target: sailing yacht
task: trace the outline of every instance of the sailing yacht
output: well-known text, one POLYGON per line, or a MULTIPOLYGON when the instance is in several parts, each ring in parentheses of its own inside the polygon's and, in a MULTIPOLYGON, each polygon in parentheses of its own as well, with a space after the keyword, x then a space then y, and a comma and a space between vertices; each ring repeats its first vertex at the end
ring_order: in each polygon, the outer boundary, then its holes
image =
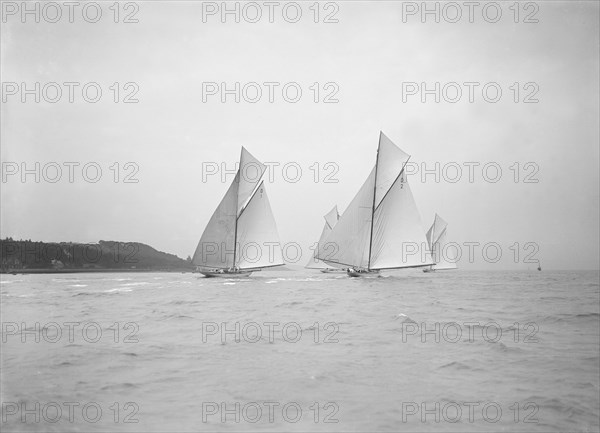
POLYGON ((375 275, 381 270, 429 266, 435 263, 419 251, 422 246, 427 244, 419 213, 404 170, 410 156, 400 149, 386 136, 381 132, 375 164, 366 180, 331 232, 317 250, 316 258, 330 265, 347 267, 347 274, 353 277, 375 275))
POLYGON ((445 221, 436 213, 433 223, 426 235, 428 245, 434 264, 422 270, 425 272, 433 272, 439 270, 448 270, 457 268, 456 262, 456 258, 452 249, 445 249, 446 243, 447 222, 445 221))
MULTIPOLYGON (((324 216, 325 222, 321 235, 318 242, 317 247, 323 243, 339 220, 340 216, 336 205, 333 209, 324 216)), ((344 268, 337 267, 327 264, 316 258, 317 250, 315 252, 305 267, 309 269, 319 269, 321 272, 326 273, 345 272, 344 268)))
POLYGON ((234 179, 222 200, 214 212, 203 233, 195 251, 192 261, 198 271, 207 277, 223 277, 232 278, 249 276, 252 272, 259 271, 264 268, 283 265, 282 252, 275 221, 262 178, 266 170, 265 166, 242 147, 239 168, 234 179))

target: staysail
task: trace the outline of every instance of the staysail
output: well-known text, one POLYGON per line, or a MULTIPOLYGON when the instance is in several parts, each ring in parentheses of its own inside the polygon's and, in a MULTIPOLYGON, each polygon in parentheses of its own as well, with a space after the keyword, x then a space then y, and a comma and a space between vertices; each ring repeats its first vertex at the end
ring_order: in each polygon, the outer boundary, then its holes
POLYGON ((357 194, 342 215, 339 221, 323 244, 319 246, 317 258, 327 263, 349 266, 360 269, 371 270, 426 266, 433 264, 432 260, 423 253, 422 249, 427 243, 422 227, 420 216, 410 188, 404 172, 404 168, 410 157, 393 143, 387 136, 380 132, 378 152, 375 166, 357 194))
POLYGON ((236 253, 237 261, 236 265, 241 269, 248 269, 275 266, 284 264, 275 221, 263 182, 261 182, 238 218, 237 241, 236 253))
POLYGON ((440 216, 436 214, 432 225, 428 231, 426 236, 431 254, 434 264, 430 268, 434 270, 441 270, 456 269, 456 250, 453 248, 446 248, 447 243, 446 238, 448 224, 440 216))
MULTIPOLYGON (((338 212, 337 205, 332 208, 333 209, 324 216, 325 222, 318 242, 317 247, 322 244, 329 235, 337 223, 340 217, 338 212)), ((313 255, 305 267, 311 269, 327 269, 332 267, 326 264, 320 260, 316 259, 316 254, 319 252, 316 249, 313 255)))
POLYGON ((221 202, 213 214, 200 239, 192 260, 193 264, 202 268, 221 269, 253 269, 284 264, 281 247, 274 218, 262 179, 266 167, 242 147, 239 170, 221 202))

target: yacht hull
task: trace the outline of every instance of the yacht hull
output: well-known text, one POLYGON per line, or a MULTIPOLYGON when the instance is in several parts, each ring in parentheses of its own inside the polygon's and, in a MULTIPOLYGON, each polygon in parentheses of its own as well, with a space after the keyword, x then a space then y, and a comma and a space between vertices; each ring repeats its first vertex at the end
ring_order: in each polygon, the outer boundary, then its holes
POLYGON ((377 270, 359 271, 352 269, 347 269, 346 271, 349 277, 358 277, 369 278, 378 277, 379 275, 379 271, 377 270))
POLYGON ((347 271, 344 269, 331 269, 327 268, 329 269, 321 269, 320 272, 325 273, 344 273, 347 271))
POLYGON ((207 278, 242 278, 249 277, 253 271, 211 271, 203 270, 198 272, 202 274, 207 278))

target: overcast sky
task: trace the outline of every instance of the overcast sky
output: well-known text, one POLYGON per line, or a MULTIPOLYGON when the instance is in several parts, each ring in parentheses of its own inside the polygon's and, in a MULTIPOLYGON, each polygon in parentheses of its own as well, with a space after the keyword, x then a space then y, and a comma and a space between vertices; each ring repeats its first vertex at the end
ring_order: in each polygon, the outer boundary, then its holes
MULTIPOLYGON (((315 23, 311 2, 302 3, 302 16, 297 23, 286 22, 279 6, 269 24, 267 6, 259 23, 235 22, 232 15, 223 24, 219 14, 202 17, 202 2, 139 2, 134 23, 114 23, 111 2, 101 3, 104 12, 98 23, 86 23, 78 8, 70 24, 66 5, 59 23, 35 22, 33 16, 3 15, 1 70, 4 85, 1 122, 2 160, 1 235, 35 240, 91 242, 102 240, 138 241, 185 258, 193 253, 204 227, 234 177, 209 176, 203 183, 203 164, 214 163, 233 169, 243 145, 259 160, 281 164, 266 185, 282 242, 298 242, 305 250, 304 264, 321 232, 324 214, 335 204, 344 210, 373 167, 380 129, 410 156, 419 172, 408 177, 426 230, 437 212, 449 223, 448 239, 459 242, 499 243, 503 254, 499 263, 487 263, 477 247, 473 264, 468 263, 464 246, 461 269, 527 269, 535 266, 523 263, 527 241, 540 245, 536 256, 545 268, 568 269, 599 268, 599 4, 595 2, 537 2, 538 10, 521 8, 517 24, 509 3, 502 3, 502 18, 490 24, 477 8, 470 23, 466 6, 459 23, 435 22, 434 16, 404 15, 402 2, 375 2, 337 2, 337 7, 320 5, 319 23, 315 23), (203 96, 203 82, 250 83, 278 82, 271 104, 265 86, 260 101, 235 103, 231 94, 223 104, 219 94, 203 96), (77 82, 73 103, 68 103, 68 87, 62 85, 63 97, 55 103, 12 95, 11 82, 27 84, 77 82), (464 95, 457 103, 435 102, 432 94, 422 103, 420 95, 402 94, 408 83, 460 83, 464 95), (29 168, 54 162, 63 166, 62 178, 54 184, 44 179, 55 177, 51 165, 41 179, 6 174, 24 162, 29 168), (82 85, 96 81, 104 93, 98 103, 85 102, 81 94, 82 85), (284 83, 297 82, 303 93, 297 104, 285 101, 281 93, 284 83), (498 103, 487 102, 481 94, 484 83, 496 83, 503 91, 498 103), (80 168, 93 161, 103 169, 99 182, 85 181, 80 168), (286 181, 280 166, 293 161, 303 170, 296 183, 286 181), (503 170, 496 184, 486 180, 481 168, 493 162, 503 170), (135 87, 122 88, 127 81, 137 83, 136 103, 121 102, 135 87), (431 174, 423 181, 420 168, 433 169, 440 162, 440 183, 431 174), (136 183, 125 183, 123 177, 135 169, 128 162, 137 164, 136 183), (465 82, 478 82, 471 104, 465 82), (78 162, 71 184, 65 162, 78 162), (463 167, 461 180, 451 183, 456 165, 463 167), (119 104, 109 86, 120 82, 119 104), (319 103, 313 101, 315 81, 320 85, 319 103), (514 263, 514 242, 520 245, 519 263, 514 263), (477 163, 470 183, 467 162, 477 163), (322 102, 334 90, 337 103, 322 102), (119 182, 114 183, 115 161, 120 168, 119 182), (331 12, 338 23, 322 22, 331 12), (528 14, 540 22, 522 23, 528 14), (521 91, 514 102, 515 81, 521 91), (522 102, 529 94, 537 103, 522 102), (316 162, 321 176, 315 184, 316 162)), ((447 98, 455 97, 454 88, 447 87, 447 98)), ((121 6, 119 21, 130 12, 121 6)), ((47 98, 54 98, 54 90, 47 86, 47 98)), ((256 11, 246 9, 251 20, 256 11)), ((492 166, 486 175, 496 176, 492 166)), ((51 20, 56 11, 46 10, 51 20)), ((296 177, 292 167, 286 175, 296 177)))

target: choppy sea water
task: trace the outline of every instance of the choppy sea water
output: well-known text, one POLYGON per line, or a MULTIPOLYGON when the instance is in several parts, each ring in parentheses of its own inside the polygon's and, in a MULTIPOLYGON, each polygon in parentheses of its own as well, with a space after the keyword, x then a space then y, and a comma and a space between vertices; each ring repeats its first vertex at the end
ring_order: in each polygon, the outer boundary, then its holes
POLYGON ((264 271, 242 280, 206 279, 187 273, 1 275, 2 339, 2 431, 522 431, 598 431, 600 361, 599 272, 491 272, 455 271, 426 274, 416 270, 385 274, 381 278, 363 279, 315 271, 264 271))

